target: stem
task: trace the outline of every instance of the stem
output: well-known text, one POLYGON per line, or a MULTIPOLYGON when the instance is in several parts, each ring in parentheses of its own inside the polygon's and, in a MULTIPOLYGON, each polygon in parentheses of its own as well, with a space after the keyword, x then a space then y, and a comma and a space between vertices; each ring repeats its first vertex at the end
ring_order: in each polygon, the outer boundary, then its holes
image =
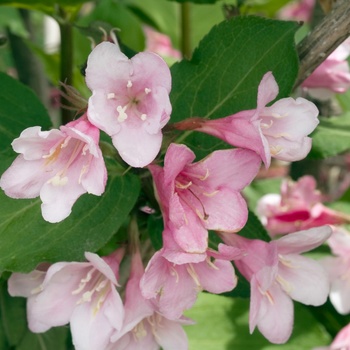
POLYGON ((315 28, 305 39, 300 42, 297 48, 300 60, 299 74, 296 82, 294 88, 298 87, 337 47, 350 36, 350 4, 349 0, 338 0, 337 5, 315 28))
POLYGON ((190 4, 189 2, 185 2, 181 4, 181 50, 183 57, 189 59, 191 56, 191 40, 190 36, 191 30, 190 9, 190 4))
MULTIPOLYGON (((60 25, 61 43, 60 52, 61 61, 60 59, 60 81, 68 85, 73 85, 73 31, 71 23, 67 21, 62 21, 60 25)), ((61 97, 61 115, 62 123, 65 124, 72 120, 73 120, 73 113, 65 108, 64 109, 64 105, 70 105, 69 101, 62 96, 61 97)), ((60 91, 65 92, 64 86, 60 85, 60 91)))

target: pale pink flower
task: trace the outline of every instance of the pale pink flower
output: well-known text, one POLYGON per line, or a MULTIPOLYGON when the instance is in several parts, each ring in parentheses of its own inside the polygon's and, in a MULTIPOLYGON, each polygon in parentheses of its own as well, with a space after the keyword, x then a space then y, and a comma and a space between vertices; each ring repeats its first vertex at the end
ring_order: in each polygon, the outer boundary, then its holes
POLYGON ((58 128, 47 131, 41 131, 41 127, 37 126, 25 129, 18 138, 12 142, 13 149, 20 154, 2 176, 0 180, 0 186, 10 198, 33 198, 40 196, 42 203, 41 207, 43 218, 52 223, 60 221, 68 217, 75 202, 81 195, 87 192, 96 195, 101 195, 104 191, 107 178, 107 173, 101 151, 98 144, 99 140, 99 130, 84 117, 58 128))
POLYGON ((321 203, 322 197, 320 192, 316 188, 316 180, 311 176, 303 176, 296 182, 289 180, 284 180, 281 185, 281 194, 269 194, 264 196, 258 201, 257 212, 262 222, 265 226, 272 237, 278 234, 284 234, 296 231, 329 224, 338 224, 343 223, 349 220, 344 214, 337 212, 326 207, 321 203))
POLYGON ((164 163, 164 169, 156 165, 149 165, 152 174, 164 217, 165 226, 173 233, 175 241, 187 253, 205 253, 207 249, 208 230, 229 231, 239 231, 247 221, 247 204, 239 192, 250 183, 257 173, 260 165, 260 158, 253 152, 239 149, 233 150, 222 150, 214 152, 199 162, 192 163, 195 158, 194 153, 184 145, 171 144, 166 153, 164 163))
POLYGON ((311 148, 311 138, 307 137, 315 128, 319 122, 317 118, 318 114, 318 110, 314 104, 303 98, 284 98, 277 101, 269 107, 265 106, 277 97, 279 89, 271 71, 264 75, 259 85, 257 101, 257 108, 252 110, 245 110, 224 118, 209 120, 202 118, 191 118, 182 122, 177 123, 174 127, 181 130, 189 128, 215 136, 234 146, 249 149, 258 153, 265 164, 266 167, 270 167, 271 157, 286 161, 295 161, 305 158, 311 148))
POLYGON ((350 233, 343 228, 337 227, 328 241, 328 243, 335 257, 326 258, 322 260, 323 265, 326 269, 328 271, 331 284, 330 299, 331 302, 337 311, 341 314, 346 314, 350 313, 350 297, 349 299, 350 291, 350 233))
POLYGON ((283 343, 287 341, 291 334, 293 326, 293 304, 292 299, 307 305, 317 306, 323 304, 327 299, 329 291, 329 283, 326 271, 314 260, 299 255, 320 245, 332 234, 331 226, 324 226, 319 228, 290 234, 279 239, 268 243, 260 240, 250 240, 235 234, 219 234, 224 242, 244 250, 247 254, 235 262, 236 267, 251 284, 251 296, 249 321, 250 333, 257 326, 261 333, 272 343, 283 343))
POLYGON ((95 47, 89 56, 86 71, 86 82, 93 94, 89 100, 88 118, 92 123, 112 137, 112 142, 125 162, 134 167, 143 167, 153 161, 160 149, 162 141, 162 134, 161 130, 170 118, 171 106, 169 99, 169 94, 171 87, 171 77, 169 68, 162 58, 152 52, 144 52, 136 54, 133 58, 129 59, 122 53, 117 45, 107 42, 103 42, 95 47))
POLYGON ((278 17, 285 20, 296 20, 306 22, 310 22, 313 14, 313 10, 315 5, 316 0, 297 0, 290 3, 289 3, 281 9, 278 13, 278 17))
POLYGON ((147 26, 144 26, 144 31, 146 35, 146 50, 151 51, 161 56, 166 57, 177 59, 181 59, 181 53, 173 47, 170 37, 162 33, 158 32, 151 27, 147 26))
POLYGON ((107 350, 125 350, 130 349, 157 350, 161 347, 165 350, 184 350, 188 349, 188 342, 187 337, 181 325, 184 324, 193 324, 191 320, 181 317, 177 320, 170 320, 155 311, 150 302, 142 296, 140 288, 140 280, 144 271, 141 259, 139 252, 135 252, 132 257, 131 270, 125 293, 125 315, 122 329, 113 333, 111 338, 111 342, 107 350))
MULTIPOLYGON (((156 252, 147 265, 145 273, 142 278, 140 285, 143 297, 150 300, 159 313, 170 319, 178 319, 186 309, 191 308, 195 302, 199 293, 203 290, 216 294, 230 291, 236 287, 237 279, 231 260, 242 258, 243 253, 240 249, 219 244, 219 252, 208 249, 205 254, 205 259, 197 262, 185 263, 190 255, 174 249, 174 244, 170 247, 168 242, 164 242, 164 246, 160 251, 156 252)), ((163 234, 164 239, 168 236, 163 234)))
POLYGON ((331 55, 327 57, 325 61, 319 65, 313 73, 303 82, 301 86, 306 89, 309 94, 313 97, 322 100, 329 99, 335 93, 343 93, 350 89, 350 71, 347 59, 350 54, 350 39, 349 39, 343 43, 336 49, 335 49, 331 55))
POLYGON ((16 273, 12 274, 8 282, 10 296, 27 296, 27 315, 29 328, 32 332, 39 333, 44 332, 52 327, 65 325, 70 322, 73 342, 77 350, 89 350, 104 349, 107 345, 113 332, 121 329, 124 313, 123 303, 116 289, 120 261, 123 255, 123 251, 119 250, 109 256, 102 258, 92 253, 84 253, 88 262, 64 262, 56 263, 49 267, 44 277, 41 271, 34 271, 29 274, 22 274, 16 273))

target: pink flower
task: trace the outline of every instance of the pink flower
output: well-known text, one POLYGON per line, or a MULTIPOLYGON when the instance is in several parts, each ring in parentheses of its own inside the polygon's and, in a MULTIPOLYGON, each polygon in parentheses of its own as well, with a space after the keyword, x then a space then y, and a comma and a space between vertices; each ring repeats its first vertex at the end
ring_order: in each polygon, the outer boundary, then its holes
POLYGON ((314 178, 310 176, 303 176, 296 183, 289 180, 283 181, 281 185, 281 194, 269 194, 262 197, 258 203, 257 212, 270 234, 272 236, 289 233, 298 230, 302 230, 327 224, 338 224, 343 223, 349 220, 345 215, 327 208, 321 202, 321 194, 316 188, 316 182, 314 178))
POLYGON ((162 135, 161 130, 168 121, 171 113, 171 105, 168 97, 171 87, 171 78, 170 71, 166 63, 154 53, 146 52, 139 53, 129 60, 120 50, 117 45, 107 42, 103 42, 95 47, 89 56, 86 71, 86 83, 93 93, 89 100, 88 118, 92 123, 112 137, 113 144, 119 152, 124 161, 135 167, 142 167, 148 165, 156 156, 160 149, 162 141, 162 135))
POLYGON ((49 267, 44 277, 40 271, 34 271, 29 274, 12 274, 8 282, 10 295, 27 297, 27 313, 29 328, 32 332, 39 333, 44 332, 52 327, 64 325, 70 323, 75 348, 79 350, 87 350, 104 349, 107 345, 113 332, 121 329, 124 313, 122 301, 116 289, 120 261, 123 255, 123 251, 119 250, 109 256, 102 258, 92 253, 84 253, 88 262, 64 262, 56 263, 49 267))
POLYGON ((271 72, 267 72, 264 76, 258 87, 257 108, 252 110, 246 110, 221 119, 206 120, 202 118, 193 118, 186 121, 175 124, 175 128, 182 129, 191 128, 217 137, 234 146, 250 149, 258 153, 265 164, 266 167, 270 167, 271 157, 286 161, 295 161, 305 158, 311 148, 311 138, 307 137, 315 128, 319 122, 317 118, 318 114, 318 110, 314 104, 302 98, 284 98, 276 102, 269 107, 265 106, 277 97, 279 89, 277 84, 271 72))
POLYGON ((313 348, 313 350, 349 350, 350 348, 350 324, 348 324, 348 325, 341 329, 333 341, 330 346, 313 348))
POLYGON ((205 258, 199 261, 187 263, 189 254, 182 253, 180 249, 176 250, 176 243, 170 246, 168 237, 171 239, 169 232, 162 235, 165 239, 164 246, 160 251, 156 252, 147 265, 145 273, 142 278, 140 285, 143 297, 151 301, 157 311, 169 319, 178 319, 186 309, 191 308, 195 302, 199 293, 203 290, 216 294, 230 291, 235 288, 237 281, 234 269, 230 261, 241 258, 243 253, 240 249, 219 244, 219 252, 208 249, 205 254, 205 258))
POLYGON ((159 32, 148 26, 144 26, 144 31, 146 35, 146 50, 151 51, 164 57, 170 57, 176 59, 181 59, 181 53, 172 46, 171 40, 168 36, 159 32))
POLYGON ((322 100, 328 99, 335 93, 345 93, 350 87, 350 71, 347 59, 350 54, 350 40, 347 40, 336 49, 331 55, 327 57, 325 61, 319 65, 313 73, 302 83, 302 87, 306 89, 309 94, 313 97, 322 100))
POLYGON ((126 287, 125 300, 125 315, 122 329, 114 333, 111 338, 111 342, 107 350, 141 349, 150 350, 155 350, 161 347, 165 350, 184 350, 188 349, 188 342, 187 337, 181 325, 184 324, 193 324, 191 320, 182 317, 174 321, 168 319, 156 312, 149 302, 142 296, 140 288, 140 280, 144 271, 141 259, 139 252, 133 254, 132 259, 130 276, 126 287))
POLYGON ((194 153, 184 145, 171 144, 167 151, 164 162, 164 168, 154 165, 148 166, 152 173, 164 217, 165 226, 173 233, 176 243, 185 251, 189 253, 205 253, 207 249, 207 243, 208 229, 222 231, 239 231, 247 221, 247 204, 239 192, 250 183, 257 173, 260 165, 259 157, 253 152, 239 149, 233 150, 223 150, 214 152, 210 155, 197 163, 192 163, 195 158, 194 153))
POLYGON ((292 299, 307 305, 319 306, 327 300, 329 289, 329 283, 326 272, 321 265, 311 259, 298 255, 320 245, 332 234, 331 226, 324 226, 320 228, 297 232, 268 243, 260 240, 250 240, 235 234, 219 234, 226 244, 230 244, 246 251, 247 255, 235 261, 235 265, 251 285, 251 295, 249 324, 251 334, 256 326, 265 337, 272 343, 285 343, 291 335, 293 324, 293 304, 292 299))
POLYGON ((315 4, 315 0, 298 0, 288 4, 281 9, 278 14, 278 17, 282 19, 289 20, 296 20, 306 22, 310 22, 312 17, 313 11, 315 4))
POLYGON ((0 182, 1 187, 10 198, 34 198, 40 195, 42 202, 42 214, 45 220, 53 223, 58 222, 68 217, 75 202, 81 195, 87 192, 96 195, 101 195, 104 191, 107 178, 107 173, 101 151, 98 145, 99 139, 99 130, 84 117, 53 130, 43 132, 38 126, 25 129, 18 138, 12 142, 13 149, 20 154, 2 176, 0 182))
POLYGON ((350 294, 350 233, 341 227, 335 229, 333 234, 328 241, 328 243, 333 253, 337 257, 330 257, 322 260, 323 265, 326 269, 328 271, 331 284, 330 299, 331 302, 337 311, 341 314, 346 314, 350 313, 350 300, 349 296, 350 294))

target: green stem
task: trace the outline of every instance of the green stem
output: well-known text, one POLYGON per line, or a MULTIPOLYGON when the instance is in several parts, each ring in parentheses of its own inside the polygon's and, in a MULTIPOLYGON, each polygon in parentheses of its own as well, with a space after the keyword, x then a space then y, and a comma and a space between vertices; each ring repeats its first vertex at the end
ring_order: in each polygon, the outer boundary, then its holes
POLYGON ((181 49, 183 57, 190 59, 192 51, 191 48, 191 30, 190 9, 190 4, 189 2, 185 2, 181 4, 181 49))
MULTIPOLYGON (((73 85, 73 30, 72 25, 68 21, 60 22, 61 45, 60 50, 60 58, 61 56, 60 65, 60 81, 68 85, 73 85)), ((63 97, 61 97, 61 102, 63 106, 61 106, 61 115, 62 123, 65 124, 72 120, 73 120, 73 113, 69 110, 64 107, 64 105, 70 105, 69 101, 68 101, 63 97)), ((64 87, 60 86, 61 91, 65 91, 64 87)))

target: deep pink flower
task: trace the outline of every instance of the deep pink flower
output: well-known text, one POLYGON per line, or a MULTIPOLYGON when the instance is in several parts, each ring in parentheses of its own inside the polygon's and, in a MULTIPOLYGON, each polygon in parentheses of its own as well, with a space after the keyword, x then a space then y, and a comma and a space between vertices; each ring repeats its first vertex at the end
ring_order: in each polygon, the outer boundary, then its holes
POLYGON ((325 61, 319 65, 313 73, 303 82, 301 86, 306 89, 311 96, 318 99, 323 100, 329 99, 334 93, 345 93, 350 87, 350 71, 347 59, 350 54, 350 39, 341 44, 331 55, 327 57, 325 61))
POLYGON ((253 152, 239 149, 216 151, 197 163, 192 163, 195 158, 194 153, 184 145, 171 144, 166 153, 164 163, 164 169, 156 165, 148 166, 152 173, 164 217, 165 226, 171 231, 177 244, 187 253, 205 253, 207 249, 208 230, 227 231, 239 231, 247 221, 247 204, 239 192, 250 183, 257 173, 260 165, 260 158, 253 152))
POLYGON ((58 222, 66 218, 71 213, 71 209, 76 200, 83 194, 87 192, 96 195, 101 195, 104 191, 107 178, 107 173, 101 151, 98 144, 99 140, 99 130, 84 117, 55 129, 48 131, 42 131, 38 126, 25 129, 18 138, 12 142, 13 149, 20 154, 2 176, 0 180, 0 186, 10 198, 33 198, 40 195, 42 202, 42 214, 45 220, 51 222, 58 222))
POLYGON ((10 295, 27 297, 27 313, 29 329, 33 332, 38 333, 44 332, 52 327, 64 325, 70 322, 73 341, 76 349, 87 350, 104 349, 107 345, 113 332, 121 329, 124 313, 122 301, 116 289, 120 261, 123 255, 123 250, 119 250, 103 259, 92 253, 84 253, 88 262, 64 262, 56 263, 49 267, 44 277, 41 272, 35 271, 29 274, 12 274, 8 282, 10 295), (38 277, 33 283, 33 276, 38 277))
POLYGON ((280 10, 278 14, 278 17, 282 19, 289 20, 296 20, 306 22, 310 22, 312 17, 313 11, 315 4, 315 0, 297 0, 290 3, 289 3, 280 10))
POLYGON ((135 252, 132 257, 131 270, 129 279, 126 287, 125 300, 125 315, 122 329, 113 333, 111 338, 111 342, 107 350, 123 350, 131 349, 154 350, 162 348, 165 350, 184 350, 188 349, 188 342, 187 337, 181 325, 184 324, 193 324, 191 320, 181 317, 177 320, 170 320, 155 311, 150 302, 142 296, 140 288, 140 280, 144 271, 141 259, 139 252, 135 252))
POLYGON ((337 227, 334 231, 333 235, 329 238, 328 243, 335 257, 326 258, 322 260, 323 265, 328 272, 331 284, 330 299, 331 302, 337 311, 341 314, 350 314, 350 297, 349 299, 350 291, 350 233, 343 228, 337 227))
POLYGON ((261 80, 258 90, 257 105, 257 109, 242 111, 228 117, 210 120, 202 118, 195 118, 175 124, 175 128, 182 129, 189 128, 215 136, 234 146, 250 149, 258 153, 265 164, 268 168, 271 161, 271 157, 286 161, 294 161, 302 159, 308 154, 311 148, 311 138, 307 137, 315 128, 319 122, 317 118, 318 111, 315 105, 303 98, 284 98, 267 107, 266 105, 277 97, 279 89, 277 84, 271 72, 267 72, 261 80))
POLYGON ((86 71, 86 82, 93 94, 89 100, 88 118, 92 123, 112 137, 113 143, 125 162, 135 167, 142 167, 147 165, 155 158, 161 147, 162 137, 161 130, 168 121, 171 113, 171 105, 169 99, 169 94, 171 87, 171 78, 170 71, 166 63, 156 54, 149 52, 142 52, 129 59, 122 53, 117 45, 107 42, 103 42, 95 47, 89 56, 86 71))
POLYGON ((144 26, 144 31, 146 35, 146 50, 151 51, 161 56, 166 57, 177 59, 181 59, 181 52, 175 49, 172 44, 170 37, 162 33, 158 32, 151 27, 147 26, 144 26))
POLYGON ((338 224, 346 222, 350 219, 343 214, 325 207, 321 202, 322 198, 320 193, 316 188, 316 180, 311 176, 303 176, 296 182, 289 180, 284 180, 281 185, 281 194, 269 194, 262 197, 258 203, 257 212, 260 217, 262 222, 266 227, 270 235, 274 236, 278 234, 284 234, 296 231, 329 224, 338 224))
POLYGON ((285 343, 291 335, 293 324, 293 304, 292 299, 307 305, 317 306, 323 304, 327 299, 329 291, 329 283, 326 271, 316 261, 299 255, 320 245, 332 234, 331 226, 325 226, 314 229, 290 234, 279 239, 268 243, 260 240, 250 240, 235 234, 219 234, 224 242, 244 250, 247 254, 240 259, 235 261, 235 265, 251 285, 251 298, 249 324, 251 334, 256 326, 265 337, 272 343, 285 343))

